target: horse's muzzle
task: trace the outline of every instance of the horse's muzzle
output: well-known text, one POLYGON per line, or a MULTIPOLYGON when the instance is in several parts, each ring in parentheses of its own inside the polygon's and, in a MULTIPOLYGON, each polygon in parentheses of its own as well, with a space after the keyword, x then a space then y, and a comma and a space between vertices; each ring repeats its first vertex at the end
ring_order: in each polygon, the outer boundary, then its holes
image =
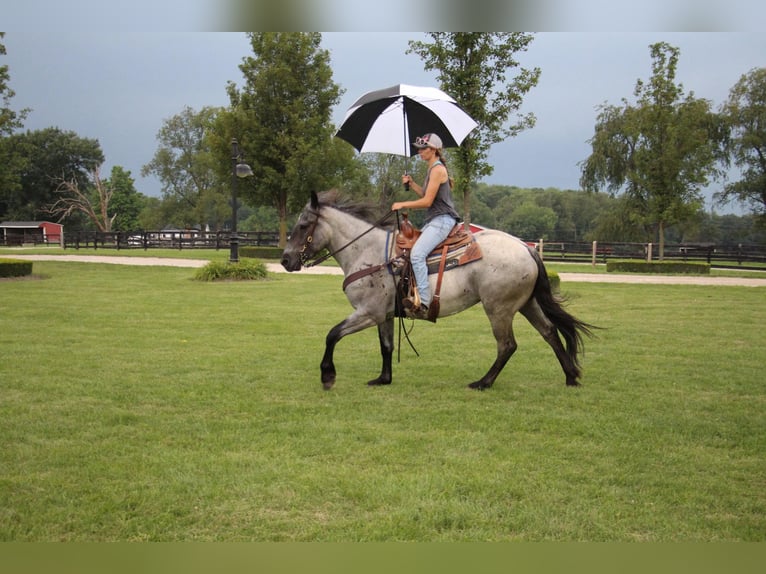
POLYGON ((291 256, 287 254, 283 254, 281 262, 286 271, 291 272, 297 271, 301 269, 302 265, 299 257, 295 256, 291 256))

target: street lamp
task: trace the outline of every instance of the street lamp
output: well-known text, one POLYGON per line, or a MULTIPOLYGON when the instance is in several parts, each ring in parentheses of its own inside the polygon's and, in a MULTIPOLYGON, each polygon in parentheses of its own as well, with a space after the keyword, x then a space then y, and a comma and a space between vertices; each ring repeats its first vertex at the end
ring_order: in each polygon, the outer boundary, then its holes
POLYGON ((239 246, 239 238, 237 234, 237 212, 238 208, 237 197, 238 180, 253 175, 252 170, 249 165, 241 161, 241 156, 237 140, 233 138, 231 143, 232 149, 232 229, 230 237, 230 263, 237 263, 239 260, 238 250, 239 246))

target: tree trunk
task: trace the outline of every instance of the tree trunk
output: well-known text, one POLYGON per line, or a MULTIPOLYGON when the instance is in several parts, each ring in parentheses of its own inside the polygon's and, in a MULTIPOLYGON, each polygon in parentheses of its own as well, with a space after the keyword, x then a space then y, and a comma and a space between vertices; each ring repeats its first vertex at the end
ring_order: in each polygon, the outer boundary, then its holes
POLYGON ((660 261, 664 260, 664 248, 665 244, 664 229, 664 221, 660 220, 658 229, 659 243, 659 259, 660 261))
POLYGON ((287 223, 284 217, 280 217, 279 226, 279 241, 278 246, 283 249, 285 248, 287 241, 287 223))

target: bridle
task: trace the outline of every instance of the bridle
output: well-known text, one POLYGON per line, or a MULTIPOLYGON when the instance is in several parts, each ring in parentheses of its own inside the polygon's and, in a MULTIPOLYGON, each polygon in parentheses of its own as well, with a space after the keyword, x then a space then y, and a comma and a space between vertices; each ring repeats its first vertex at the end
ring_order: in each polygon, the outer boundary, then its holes
POLYGON ((310 257, 307 253, 308 249, 313 242, 313 235, 319 220, 320 211, 309 210, 309 213, 315 216, 315 217, 305 238, 304 243, 299 253, 299 258, 303 267, 310 267, 322 262, 317 259, 313 262, 309 261, 310 257))
MULTIPOLYGON (((369 228, 354 238, 338 249, 311 261, 307 251, 313 242, 313 235, 319 221, 320 213, 319 209, 315 210, 311 209, 308 212, 316 217, 311 224, 301 249, 299 253, 299 257, 302 265, 307 268, 318 265, 342 251, 383 223, 395 212, 397 216, 397 228, 400 228, 399 212, 391 210, 377 221, 369 228)), ((399 318, 399 355, 398 360, 401 361, 401 336, 403 331, 408 343, 417 356, 420 355, 410 339, 408 330, 403 326, 404 319, 401 315, 399 318)), ((370 272, 376 272, 385 267, 387 263, 378 265, 368 268, 361 275, 366 275, 370 272)), ((344 281, 344 291, 349 280, 354 280, 353 274, 344 281)), ((394 280, 396 285, 396 276, 394 280)))
POLYGON ((382 225, 395 211, 390 211, 374 223, 365 231, 352 239, 344 245, 337 249, 311 261, 311 256, 306 253, 313 242, 313 238, 320 216, 320 211, 311 209, 307 212, 315 216, 314 220, 311 224, 301 249, 299 253, 299 257, 302 265, 307 268, 318 265, 328 260, 354 243, 376 228, 382 225))

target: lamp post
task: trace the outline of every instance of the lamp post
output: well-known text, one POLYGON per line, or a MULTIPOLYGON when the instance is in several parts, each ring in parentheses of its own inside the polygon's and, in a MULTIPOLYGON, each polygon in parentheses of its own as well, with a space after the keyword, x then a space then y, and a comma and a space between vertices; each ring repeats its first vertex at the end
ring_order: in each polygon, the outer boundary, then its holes
POLYGON ((238 206, 237 197, 238 179, 248 177, 254 175, 249 165, 241 161, 241 156, 237 140, 233 138, 231 143, 232 149, 232 228, 230 238, 230 263, 237 263, 239 260, 238 250, 239 246, 239 238, 237 232, 237 216, 238 206))

